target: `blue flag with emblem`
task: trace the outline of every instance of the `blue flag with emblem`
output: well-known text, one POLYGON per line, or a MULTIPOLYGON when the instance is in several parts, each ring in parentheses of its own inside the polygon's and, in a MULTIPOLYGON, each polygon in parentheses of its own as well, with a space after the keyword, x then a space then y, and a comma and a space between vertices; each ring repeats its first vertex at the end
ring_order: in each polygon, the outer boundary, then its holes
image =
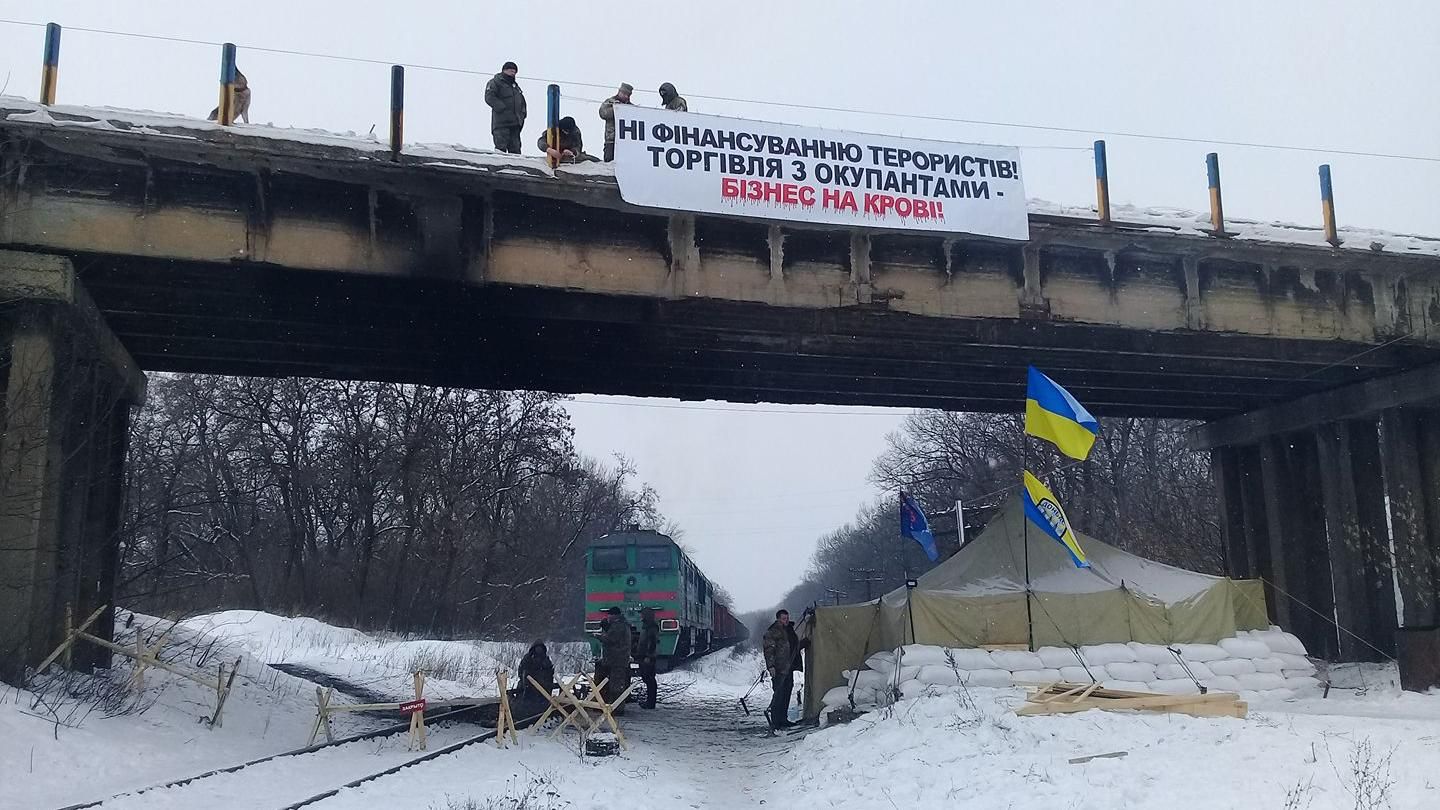
POLYGON ((900 522, 902 534, 918 543, 932 562, 938 561, 938 551, 926 517, 916 501, 908 493, 900 492, 900 522))

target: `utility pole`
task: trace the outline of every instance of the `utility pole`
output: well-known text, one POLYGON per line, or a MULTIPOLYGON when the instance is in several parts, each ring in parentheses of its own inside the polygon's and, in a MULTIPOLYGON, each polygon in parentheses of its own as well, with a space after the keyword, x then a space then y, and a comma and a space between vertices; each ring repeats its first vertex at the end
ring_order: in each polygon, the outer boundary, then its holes
POLYGON ((871 583, 879 583, 884 581, 883 578, 874 575, 878 573, 876 569, 870 568, 849 568, 848 571, 853 575, 858 576, 851 582, 860 583, 864 583, 865 589, 865 602, 870 601, 872 597, 871 593, 871 583))
POLYGON ((828 588, 826 590, 827 595, 834 600, 835 606, 839 606, 842 598, 848 595, 846 592, 836 589, 828 588))

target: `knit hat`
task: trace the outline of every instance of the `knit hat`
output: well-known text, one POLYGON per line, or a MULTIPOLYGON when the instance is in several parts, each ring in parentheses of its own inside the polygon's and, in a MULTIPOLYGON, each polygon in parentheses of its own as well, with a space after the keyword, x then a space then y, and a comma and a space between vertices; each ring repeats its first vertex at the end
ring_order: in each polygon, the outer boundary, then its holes
POLYGON ((518 73, 518 66, 512 61, 507 61, 502 67, 502 72, 505 70, 516 70, 518 73))

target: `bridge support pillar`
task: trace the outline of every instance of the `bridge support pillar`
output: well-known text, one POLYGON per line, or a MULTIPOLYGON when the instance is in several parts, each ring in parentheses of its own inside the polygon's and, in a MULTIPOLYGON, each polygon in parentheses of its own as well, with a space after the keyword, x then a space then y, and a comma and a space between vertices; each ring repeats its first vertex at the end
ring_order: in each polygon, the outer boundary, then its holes
MULTIPOLYGON (((1191 446, 1212 451, 1212 467, 1219 494, 1226 566, 1231 577, 1264 577, 1271 618, 1300 636, 1314 654, 1337 660, 1381 660, 1396 655, 1397 629, 1425 630, 1440 625, 1440 367, 1426 367, 1202 426, 1191 433, 1191 446)), ((1408 665, 1415 671, 1440 672, 1440 661, 1408 665)))
MULTIPOLYGON (((89 299, 68 260, 46 255, 0 251, 0 390, 3 433, 0 437, 0 678, 15 684, 63 638, 66 610, 82 618, 104 603, 112 607, 91 630, 106 638, 113 628, 113 602, 119 543, 124 458, 130 408, 143 400, 145 380, 89 299)), ((109 654, 94 648, 77 648, 72 655, 78 667, 107 666, 109 654)))

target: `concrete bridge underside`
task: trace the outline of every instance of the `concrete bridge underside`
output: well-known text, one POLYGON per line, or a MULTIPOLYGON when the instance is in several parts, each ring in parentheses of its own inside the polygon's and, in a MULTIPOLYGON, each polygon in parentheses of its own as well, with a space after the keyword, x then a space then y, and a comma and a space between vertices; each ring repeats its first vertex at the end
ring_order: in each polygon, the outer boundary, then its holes
POLYGON ((1428 411, 1440 398, 1440 259, 1430 256, 1203 237, 1147 226, 1032 215, 1029 242, 804 227, 634 208, 621 201, 612 176, 588 168, 553 176, 532 161, 404 156, 391 162, 382 150, 191 128, 137 132, 97 116, 55 113, 47 120, 7 120, 0 103, 0 277, 9 296, 0 309, 0 351, 12 397, 35 367, 60 380, 80 357, 91 375, 72 386, 45 387, 29 407, 8 410, 0 474, 2 531, 32 538, 0 547, 17 617, 0 635, 0 664, 11 679, 57 640, 65 605, 81 616, 108 598, 115 545, 120 415, 137 402, 132 369, 370 379, 446 385, 752 401, 933 407, 961 411, 1014 411, 1023 402, 1024 365, 1044 366, 1100 415, 1182 417, 1210 421, 1195 440, 1214 453, 1230 571, 1272 581, 1271 609, 1318 650, 1362 658, 1395 649, 1395 579, 1408 626, 1434 623, 1440 552, 1440 478, 1425 447, 1440 455, 1440 428, 1428 411), (96 436, 101 444, 83 469, 61 459, 37 469, 14 460, 54 436, 96 436), (91 492, 92 520, 64 524, 54 506, 59 492, 91 492), (1296 606, 1303 603, 1353 620, 1363 644, 1339 638, 1296 606), (1392 565, 1382 527, 1394 524, 1405 559, 1392 565), (79 422, 74 397, 111 406, 79 422))

